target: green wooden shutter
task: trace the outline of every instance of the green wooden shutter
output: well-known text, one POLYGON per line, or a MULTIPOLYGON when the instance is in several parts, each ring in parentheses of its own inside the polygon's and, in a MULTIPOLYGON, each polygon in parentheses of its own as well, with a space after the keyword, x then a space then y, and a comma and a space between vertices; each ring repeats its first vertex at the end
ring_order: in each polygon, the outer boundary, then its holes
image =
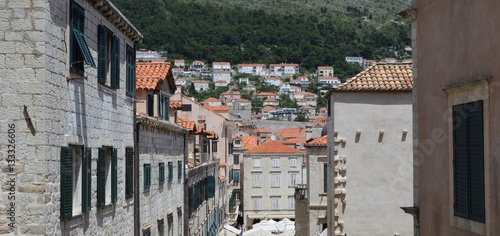
POLYGON ((149 188, 151 184, 151 165, 149 164, 144 164, 144 176, 143 174, 144 182, 144 188, 149 188))
POLYGON ((60 187, 61 191, 60 202, 60 216, 61 220, 71 219, 72 215, 72 196, 73 170, 73 166, 72 147, 61 147, 60 156, 60 171, 61 175, 60 180, 60 187))
POLYGON ((480 222, 485 222, 484 166, 484 135, 483 112, 483 101, 478 101, 470 103, 457 105, 453 106, 452 118, 453 120, 453 144, 454 204, 454 214, 460 217, 480 222))
POLYGON ((165 181, 165 167, 164 163, 159 163, 159 184, 163 184, 165 181))
POLYGON ((108 31, 106 27, 99 25, 98 28, 98 78, 98 82, 102 84, 106 84, 107 64, 107 35, 108 31))
POLYGON ((106 148, 102 147, 98 149, 98 153, 97 174, 97 207, 102 208, 104 208, 106 203, 105 202, 106 197, 105 193, 106 187, 106 148))
POLYGON ((92 155, 91 148, 86 147, 83 155, 82 166, 82 188, 83 186, 82 193, 82 213, 90 212, 91 208, 91 157, 92 155))
POLYGON ((112 50, 111 71, 111 87, 115 89, 118 89, 120 85, 120 39, 118 36, 114 35, 113 37, 112 50))
POLYGON ((127 46, 127 83, 127 94, 130 96, 134 96, 135 92, 135 52, 134 48, 133 48, 128 45, 127 46))
POLYGON ((178 179, 181 179, 182 177, 183 170, 182 161, 178 161, 178 179))
POLYGON ((468 123, 468 159, 469 181, 470 186, 469 189, 469 215, 470 219, 476 221, 484 223, 485 221, 485 203, 484 170, 484 137, 483 114, 483 101, 478 101, 468 104, 468 112, 469 116, 468 123))
POLYGON ((218 145, 217 147, 218 143, 217 141, 213 141, 212 144, 212 150, 213 152, 217 152, 218 150, 218 145))
POLYGON ((323 166, 323 185, 324 191, 326 194, 328 187, 328 181, 327 176, 328 172, 327 163, 324 163, 323 166))
POLYGON ((239 182, 240 174, 240 172, 238 171, 233 171, 233 176, 234 182, 239 182))
POLYGON ((173 164, 170 160, 170 162, 168 162, 168 173, 169 171, 168 176, 168 180, 171 181, 173 180, 173 164))
POLYGON ((114 148, 111 162, 111 199, 112 203, 115 203, 117 200, 117 189, 118 185, 117 176, 117 150, 118 149, 114 148))
POLYGON ((133 196, 133 160, 134 152, 133 148, 129 147, 127 147, 126 150, 126 178, 125 176, 126 182, 126 189, 125 193, 127 198, 129 198, 133 196))
POLYGON ((169 97, 164 97, 164 120, 168 121, 169 119, 170 104, 169 97))
POLYGON ((465 103, 460 105, 453 106, 453 145, 454 159, 453 158, 454 165, 454 215, 467 218, 468 214, 467 212, 468 206, 467 195, 468 189, 467 178, 468 180, 467 161, 467 111, 465 103))
POLYGON ((206 189, 207 187, 206 196, 208 198, 213 198, 215 195, 215 180, 214 176, 208 176, 206 179, 206 189))

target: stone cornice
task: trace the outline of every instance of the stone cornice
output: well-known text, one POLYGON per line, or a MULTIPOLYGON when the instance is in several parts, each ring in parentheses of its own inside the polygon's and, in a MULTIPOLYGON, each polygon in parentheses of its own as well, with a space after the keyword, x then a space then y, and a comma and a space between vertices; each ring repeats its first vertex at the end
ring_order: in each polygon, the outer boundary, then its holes
POLYGON ((110 0, 88 0, 89 3, 104 16, 122 32, 128 37, 135 43, 142 43, 143 36, 127 18, 112 4, 110 0))
POLYGON ((142 125, 144 126, 157 128, 162 130, 175 132, 181 134, 187 134, 188 130, 176 124, 169 122, 168 122, 161 120, 157 120, 157 119, 141 115, 137 115, 136 120, 137 123, 142 125))

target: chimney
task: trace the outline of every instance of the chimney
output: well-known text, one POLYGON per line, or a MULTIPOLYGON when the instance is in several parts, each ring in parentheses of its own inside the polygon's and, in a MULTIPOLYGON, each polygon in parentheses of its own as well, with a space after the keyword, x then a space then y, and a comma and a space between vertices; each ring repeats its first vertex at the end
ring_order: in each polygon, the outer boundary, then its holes
POLYGON ((310 140, 312 137, 312 125, 310 124, 306 124, 306 141, 310 140))

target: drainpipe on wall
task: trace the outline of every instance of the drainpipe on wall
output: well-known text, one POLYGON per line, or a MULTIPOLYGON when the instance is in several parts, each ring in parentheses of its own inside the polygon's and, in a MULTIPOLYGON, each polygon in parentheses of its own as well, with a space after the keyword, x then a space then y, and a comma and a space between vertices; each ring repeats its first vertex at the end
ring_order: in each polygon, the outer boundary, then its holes
POLYGON ((183 165, 184 163, 183 170, 183 182, 184 186, 183 189, 184 200, 184 204, 183 223, 184 221, 183 228, 183 235, 189 235, 189 216, 188 193, 189 183, 187 177, 186 171, 186 167, 188 162, 187 147, 187 139, 188 131, 186 130, 184 134, 184 139, 183 154, 184 152, 183 159, 183 165))
MULTIPOLYGON (((138 146, 139 140, 139 124, 137 123, 137 119, 136 115, 137 111, 136 104, 136 100, 137 98, 135 92, 134 92, 133 101, 133 120, 134 132, 134 148, 133 171, 133 183, 134 207, 133 205, 134 213, 134 235, 139 236, 141 227, 140 222, 140 198, 139 194, 140 190, 139 185, 139 144, 138 146)), ((134 52, 137 48, 138 43, 134 43, 134 52)), ((136 85, 134 80, 134 90, 136 85)))

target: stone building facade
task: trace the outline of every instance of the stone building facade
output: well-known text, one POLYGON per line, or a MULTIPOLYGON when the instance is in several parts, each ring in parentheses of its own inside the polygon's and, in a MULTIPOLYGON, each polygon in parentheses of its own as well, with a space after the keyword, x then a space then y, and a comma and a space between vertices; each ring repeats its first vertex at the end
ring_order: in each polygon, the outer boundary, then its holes
POLYGON ((184 222, 184 194, 185 138, 188 131, 175 123, 176 111, 181 105, 177 102, 170 102, 170 97, 174 92, 176 88, 170 64, 166 62, 138 62, 136 69, 136 87, 137 107, 136 130, 138 138, 138 177, 140 204, 139 203, 141 235, 182 235, 184 222))
POLYGON ((499 87, 500 83, 498 62, 500 58, 497 49, 500 42, 497 29, 500 25, 499 7, 497 1, 491 0, 476 2, 454 2, 423 0, 412 0, 412 8, 400 14, 412 20, 413 77, 415 82, 413 92, 414 98, 414 148, 415 200, 412 211, 417 220, 415 226, 420 235, 455 235, 459 236, 480 235, 500 235, 500 189, 499 148, 500 138, 497 121, 500 117, 500 108, 495 102, 500 98, 499 87))
POLYGON ((0 115, 0 133, 9 141, 1 149, 1 166, 0 179, 4 183, 0 197, 0 223, 0 234, 9 233, 19 235, 45 235, 86 234, 126 235, 134 231, 134 199, 126 177, 126 156, 134 146, 134 102, 129 85, 134 83, 134 74, 129 70, 135 63, 134 47, 143 39, 141 33, 108 1, 77 0, 71 1, 36 0, 32 1, 2 1, 0 19, 0 48, 1 106, 3 111, 0 115), (103 61, 97 58, 108 58, 103 61))
POLYGON ((333 235, 413 235, 412 217, 400 209, 413 203, 412 147, 412 76, 411 64, 403 63, 395 63, 387 64, 381 63, 371 67, 331 90, 329 97, 330 114, 327 128, 328 136, 328 234, 333 235))
POLYGON ((286 146, 276 141, 269 140, 243 153, 243 203, 244 207, 243 218, 245 226, 250 226, 256 221, 267 219, 273 219, 277 220, 286 218, 291 219, 295 219, 295 200, 294 196, 295 190, 295 185, 304 181, 301 176, 302 172, 303 153, 295 149, 286 146))
POLYGON ((304 146, 306 149, 306 172, 307 180, 305 186, 298 186, 298 189, 302 188, 306 190, 304 197, 298 197, 300 191, 296 190, 296 201, 297 201, 295 210, 296 218, 296 235, 318 235, 324 231, 327 227, 327 192, 328 188, 327 179, 327 161, 328 157, 327 142, 327 137, 326 135, 319 138, 309 140, 304 146), (300 205, 303 201, 304 205, 300 205))

